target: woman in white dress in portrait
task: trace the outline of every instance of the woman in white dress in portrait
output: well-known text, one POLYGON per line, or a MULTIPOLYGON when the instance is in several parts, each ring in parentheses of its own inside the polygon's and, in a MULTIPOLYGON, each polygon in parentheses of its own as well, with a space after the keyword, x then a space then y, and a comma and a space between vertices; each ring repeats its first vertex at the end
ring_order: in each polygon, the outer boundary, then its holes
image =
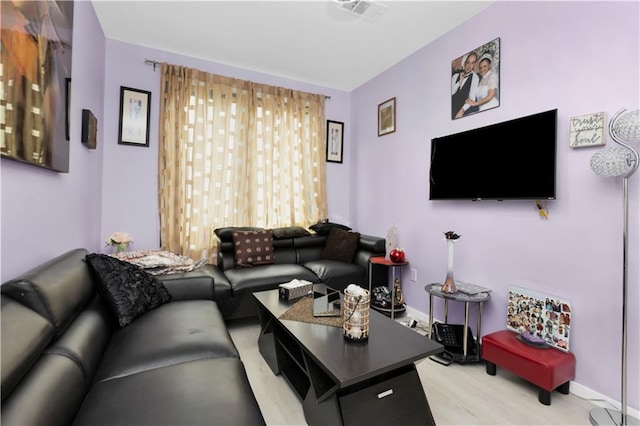
POLYGON ((499 106, 498 93, 498 75, 492 71, 492 63, 491 56, 484 54, 479 63, 479 73, 482 78, 479 83, 476 92, 475 99, 467 99, 466 103, 473 107, 478 107, 479 112, 499 106))

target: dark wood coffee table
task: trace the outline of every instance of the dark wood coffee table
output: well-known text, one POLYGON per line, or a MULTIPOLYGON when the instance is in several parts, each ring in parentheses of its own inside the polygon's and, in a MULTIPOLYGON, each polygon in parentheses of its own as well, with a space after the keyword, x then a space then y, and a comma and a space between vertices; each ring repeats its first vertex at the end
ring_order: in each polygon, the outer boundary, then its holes
POLYGON ((379 313, 371 310, 369 339, 367 343, 352 343, 344 340, 341 328, 303 322, 278 319, 298 300, 284 301, 278 298, 278 289, 255 293, 261 326, 258 344, 260 352, 275 375, 282 374, 302 401, 306 421, 310 425, 434 425, 434 420, 415 366, 413 362, 443 351, 443 346, 379 313))

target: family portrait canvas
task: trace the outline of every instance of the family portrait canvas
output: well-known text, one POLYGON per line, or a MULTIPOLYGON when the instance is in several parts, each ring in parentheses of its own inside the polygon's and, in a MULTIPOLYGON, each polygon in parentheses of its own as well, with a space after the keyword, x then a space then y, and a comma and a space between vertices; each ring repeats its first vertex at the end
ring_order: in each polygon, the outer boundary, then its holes
POLYGON ((498 107, 500 103, 500 93, 499 89, 500 71, 500 39, 497 38, 453 60, 451 67, 451 79, 452 107, 451 116, 453 120, 498 107))

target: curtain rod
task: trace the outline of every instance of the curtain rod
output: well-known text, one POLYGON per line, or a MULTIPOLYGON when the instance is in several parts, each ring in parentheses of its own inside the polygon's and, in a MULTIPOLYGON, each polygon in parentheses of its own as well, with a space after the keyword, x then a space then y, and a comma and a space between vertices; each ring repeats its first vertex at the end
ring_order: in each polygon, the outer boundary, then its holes
MULTIPOLYGON (((156 60, 147 59, 145 58, 144 62, 147 64, 153 65, 153 71, 155 72, 157 66, 161 65, 161 62, 155 61, 156 60)), ((331 96, 329 96, 325 95, 325 99, 331 99, 331 96)))

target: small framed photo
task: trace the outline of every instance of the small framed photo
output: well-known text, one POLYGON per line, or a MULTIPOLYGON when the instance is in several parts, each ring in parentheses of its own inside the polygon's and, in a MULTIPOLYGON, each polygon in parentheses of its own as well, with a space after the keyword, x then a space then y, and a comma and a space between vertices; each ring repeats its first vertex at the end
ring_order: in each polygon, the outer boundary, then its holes
POLYGON ((378 105, 378 136, 382 136, 396 131, 396 98, 394 97, 378 105))
POLYGON ((119 130, 118 144, 123 144, 149 147, 150 104, 151 92, 121 86, 120 101, 119 130))
POLYGON ((97 119, 90 110, 84 109, 82 111, 82 121, 81 142, 85 145, 90 149, 96 149, 97 143, 97 119))
POLYGON ((326 161, 328 162, 343 163, 343 137, 344 123, 330 120, 327 120, 327 130, 326 153, 326 161))

